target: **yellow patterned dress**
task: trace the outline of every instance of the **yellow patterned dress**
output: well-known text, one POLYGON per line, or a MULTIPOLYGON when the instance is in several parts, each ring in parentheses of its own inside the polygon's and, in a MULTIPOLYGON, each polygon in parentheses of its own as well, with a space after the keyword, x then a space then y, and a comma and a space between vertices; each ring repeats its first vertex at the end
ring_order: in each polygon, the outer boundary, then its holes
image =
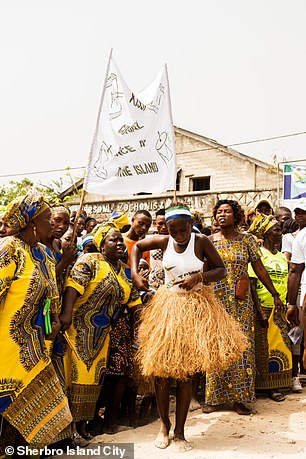
POLYGON ((34 446, 43 446, 52 442, 58 435, 72 420, 67 399, 61 387, 50 358, 51 341, 45 339, 43 312, 44 305, 47 298, 51 299, 51 312, 58 313, 58 294, 55 277, 55 267, 45 250, 44 246, 40 244, 33 248, 23 242, 18 237, 13 236, 0 239, 0 412, 8 423, 17 429, 27 442, 34 446))
POLYGON ((72 316, 72 325, 67 331, 71 345, 67 348, 64 358, 65 371, 70 407, 74 421, 89 420, 93 419, 95 409, 107 363, 109 344, 109 333, 111 326, 111 319, 114 313, 121 304, 125 304, 130 308, 141 304, 139 293, 128 279, 122 266, 118 274, 113 270, 100 253, 86 253, 79 258, 72 269, 66 285, 75 289, 80 295, 74 304, 72 316))
POLYGON ((226 278, 219 281, 214 284, 214 290, 215 294, 232 318, 238 321, 244 334, 247 338, 249 343, 248 348, 244 353, 242 359, 230 366, 228 370, 221 372, 215 372, 207 374, 206 387, 206 403, 209 405, 220 405, 228 403, 243 402, 255 402, 255 380, 256 372, 255 368, 254 333, 254 312, 250 289, 250 287, 245 300, 239 300, 235 298, 235 291, 237 280, 242 276, 248 276, 248 263, 253 262, 260 258, 260 252, 257 244, 253 236, 248 234, 243 234, 240 239, 230 240, 225 239, 213 241, 214 244, 224 262, 227 272, 226 278))

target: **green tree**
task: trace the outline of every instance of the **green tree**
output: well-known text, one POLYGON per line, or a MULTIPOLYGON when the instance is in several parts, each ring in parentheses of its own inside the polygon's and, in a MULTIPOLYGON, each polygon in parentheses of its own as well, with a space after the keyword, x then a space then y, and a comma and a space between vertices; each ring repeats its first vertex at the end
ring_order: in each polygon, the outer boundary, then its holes
POLYGON ((19 196, 26 194, 27 190, 28 190, 33 186, 33 182, 27 178, 24 178, 21 182, 13 181, 14 180, 9 181, 9 186, 4 186, 3 184, 0 188, 0 204, 5 206, 9 204, 13 199, 19 196))
MULTIPOLYGON (((36 186, 29 178, 25 178, 20 181, 9 181, 9 185, 5 186, 4 185, 0 186, 0 205, 5 206, 9 204, 13 199, 19 196, 26 194, 29 189, 34 186, 39 191, 52 203, 57 203, 61 201, 58 196, 63 192, 64 183, 62 177, 58 180, 52 180, 47 186, 41 182, 36 186)), ((73 188, 73 192, 71 196, 67 196, 63 201, 68 201, 72 199, 72 197, 81 193, 81 190, 78 190, 75 183, 81 179, 74 180, 70 173, 69 169, 68 167, 66 175, 69 179, 73 188)))

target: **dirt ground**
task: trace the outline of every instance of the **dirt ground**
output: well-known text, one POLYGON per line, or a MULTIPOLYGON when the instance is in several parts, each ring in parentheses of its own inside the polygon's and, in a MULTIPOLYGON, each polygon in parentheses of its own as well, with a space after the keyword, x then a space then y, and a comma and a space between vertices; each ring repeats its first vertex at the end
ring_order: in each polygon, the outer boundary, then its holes
MULTIPOLYGON (((120 432, 114 435, 103 435, 95 437, 91 442, 90 446, 107 443, 113 444, 131 442, 135 444, 135 459, 171 459, 180 458, 207 459, 256 458, 260 459, 273 458, 282 458, 291 459, 306 458, 306 386, 301 394, 288 394, 284 402, 277 402, 264 398, 258 399, 254 406, 256 414, 249 416, 240 416, 232 411, 215 412, 210 414, 203 414, 200 409, 189 413, 186 425, 186 438, 193 446, 192 450, 184 452, 177 451, 176 445, 172 442, 166 449, 160 450, 154 446, 154 441, 159 428, 159 420, 145 426, 120 432)), ((174 424, 174 414, 172 411, 171 416, 172 427, 174 424)))

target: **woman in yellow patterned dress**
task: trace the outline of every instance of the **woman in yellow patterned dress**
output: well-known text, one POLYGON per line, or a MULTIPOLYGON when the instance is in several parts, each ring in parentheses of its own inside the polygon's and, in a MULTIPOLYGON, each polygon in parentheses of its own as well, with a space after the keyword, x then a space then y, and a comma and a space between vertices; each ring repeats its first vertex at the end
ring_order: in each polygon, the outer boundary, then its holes
POLYGON ((72 269, 66 285, 63 303, 63 310, 60 318, 62 325, 62 330, 67 330, 71 346, 67 349, 64 359, 66 378, 68 388, 70 408, 79 433, 86 437, 85 423, 93 419, 107 363, 109 343, 109 335, 112 317, 119 306, 125 304, 130 308, 140 305, 141 301, 137 290, 127 278, 120 260, 124 252, 123 238, 118 228, 113 223, 100 226, 94 236, 94 240, 100 251, 99 253, 86 253, 79 258, 72 269))
POLYGON ((219 200, 213 210, 213 215, 220 227, 221 231, 211 236, 213 242, 226 267, 227 277, 215 283, 214 288, 215 293, 229 314, 240 323, 243 332, 247 338, 249 345, 241 360, 231 365, 226 371, 207 374, 206 389, 206 404, 203 408, 203 412, 208 413, 218 409, 225 404, 232 404, 235 411, 241 415, 249 415, 253 411, 245 404, 255 402, 255 362, 254 339, 254 312, 250 289, 250 284, 248 274, 248 263, 250 262, 257 276, 266 287, 273 297, 275 306, 280 307, 284 306, 261 260, 259 248, 253 236, 239 232, 238 227, 244 216, 243 210, 237 201, 227 200, 219 200))
POLYGON ((16 199, 8 207, 3 217, 6 225, 15 230, 15 235, 0 239, 0 407, 2 431, 1 446, 25 443, 35 446, 43 446, 52 442, 71 421, 71 415, 68 405, 68 401, 64 394, 50 359, 51 340, 46 341, 48 334, 50 339, 59 328, 58 313, 58 294, 55 277, 55 267, 45 250, 44 246, 38 242, 51 228, 51 212, 50 207, 41 194, 33 190, 25 196, 16 199), (49 307, 51 312, 51 319, 48 311, 49 307))

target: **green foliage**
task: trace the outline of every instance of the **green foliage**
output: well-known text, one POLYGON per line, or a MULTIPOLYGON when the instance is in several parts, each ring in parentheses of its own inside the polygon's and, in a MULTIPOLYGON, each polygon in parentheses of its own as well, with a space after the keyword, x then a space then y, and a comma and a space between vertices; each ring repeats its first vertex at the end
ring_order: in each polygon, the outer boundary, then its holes
POLYGON ((5 186, 4 185, 0 186, 0 205, 5 206, 9 204, 13 199, 19 196, 26 194, 29 189, 34 186, 39 191, 44 195, 49 202, 54 203, 58 203, 62 201, 68 201, 72 199, 74 195, 79 195, 82 190, 78 190, 75 184, 79 179, 74 181, 69 171, 68 167, 66 175, 69 179, 74 190, 71 196, 67 196, 62 200, 58 197, 63 191, 64 184, 62 177, 58 180, 53 180, 47 185, 40 182, 35 185, 29 178, 25 178, 20 181, 9 181, 9 185, 5 186))
POLYGON ((27 178, 24 178, 21 182, 13 181, 14 180, 9 181, 10 186, 1 186, 0 189, 0 204, 5 206, 9 204, 13 199, 19 196, 26 194, 27 190, 31 188, 33 186, 33 182, 27 178))

